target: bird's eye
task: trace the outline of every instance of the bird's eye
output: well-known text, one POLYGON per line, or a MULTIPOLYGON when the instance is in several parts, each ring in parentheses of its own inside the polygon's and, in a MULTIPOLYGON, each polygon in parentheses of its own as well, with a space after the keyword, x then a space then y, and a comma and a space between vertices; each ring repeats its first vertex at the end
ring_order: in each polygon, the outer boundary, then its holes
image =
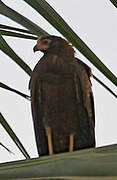
POLYGON ((43 40, 43 44, 48 45, 51 41, 52 40, 43 40))

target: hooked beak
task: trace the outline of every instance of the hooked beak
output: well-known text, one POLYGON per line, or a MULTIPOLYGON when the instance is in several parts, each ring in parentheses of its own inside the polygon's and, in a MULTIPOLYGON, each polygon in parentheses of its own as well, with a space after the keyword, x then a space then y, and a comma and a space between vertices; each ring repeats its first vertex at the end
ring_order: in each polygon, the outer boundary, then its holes
POLYGON ((40 50, 36 44, 33 49, 34 54, 35 52, 40 50))

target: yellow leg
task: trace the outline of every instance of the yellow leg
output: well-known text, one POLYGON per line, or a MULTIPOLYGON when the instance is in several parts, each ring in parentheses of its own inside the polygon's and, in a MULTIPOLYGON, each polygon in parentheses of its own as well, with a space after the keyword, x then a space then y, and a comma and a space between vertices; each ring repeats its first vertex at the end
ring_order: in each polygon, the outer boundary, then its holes
POLYGON ((69 152, 73 152, 74 146, 74 135, 72 134, 70 134, 69 139, 69 152))
POLYGON ((52 132, 50 127, 49 126, 45 126, 46 133, 48 141, 49 155, 53 155, 53 149, 52 136, 52 132))

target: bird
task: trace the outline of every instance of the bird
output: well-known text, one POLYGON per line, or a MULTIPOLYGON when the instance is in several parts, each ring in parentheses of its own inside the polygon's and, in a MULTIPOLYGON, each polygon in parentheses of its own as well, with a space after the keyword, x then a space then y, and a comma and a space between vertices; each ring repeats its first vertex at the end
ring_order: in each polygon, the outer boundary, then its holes
POLYGON ((75 52, 73 46, 66 40, 61 37, 56 36, 52 35, 44 35, 39 37, 36 44, 33 49, 34 52, 39 51, 45 54, 43 56, 36 65, 34 69, 29 83, 29 87, 31 95, 31 105, 33 120, 36 143, 39 156, 52 155, 58 153, 71 152, 82 149, 86 148, 95 147, 95 114, 93 92, 92 93, 91 74, 92 76, 91 70, 84 62, 79 59, 75 57, 75 52))

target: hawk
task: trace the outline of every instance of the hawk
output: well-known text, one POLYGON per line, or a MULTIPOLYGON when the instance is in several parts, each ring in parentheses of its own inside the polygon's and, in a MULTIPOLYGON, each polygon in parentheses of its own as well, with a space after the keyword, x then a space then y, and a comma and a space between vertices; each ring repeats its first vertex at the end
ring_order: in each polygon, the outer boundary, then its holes
POLYGON ((75 58, 74 53, 75 53, 73 47, 67 41, 60 37, 54 36, 41 36, 38 40, 36 45, 33 50, 36 51, 40 51, 44 53, 44 55, 39 61, 35 67, 33 71, 31 79, 29 84, 29 88, 31 92, 31 103, 35 134, 38 152, 40 156, 45 155, 51 155, 55 153, 67 152, 71 152, 80 149, 87 148, 95 146, 95 121, 94 104, 91 83, 90 79, 91 75, 91 71, 89 67, 84 63, 78 59, 75 58))

